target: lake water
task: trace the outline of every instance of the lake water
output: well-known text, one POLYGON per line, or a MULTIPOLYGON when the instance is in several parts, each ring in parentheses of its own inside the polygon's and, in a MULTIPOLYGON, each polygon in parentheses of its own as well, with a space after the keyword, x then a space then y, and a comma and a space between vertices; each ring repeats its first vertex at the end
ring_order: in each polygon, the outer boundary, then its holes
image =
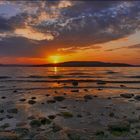
POLYGON ((105 67, 51 67, 47 68, 45 67, 0 67, 0 94, 2 94, 17 90, 22 93, 32 92, 35 93, 40 93, 47 90, 67 91, 66 92, 71 90, 71 88, 78 89, 82 91, 83 89, 87 89, 92 91, 96 91, 96 94, 103 96, 115 94, 120 94, 120 92, 129 92, 139 94, 140 88, 140 68, 138 67, 105 67), (73 80, 77 80, 79 84, 77 87, 72 86, 72 82, 73 80), (102 81, 106 81, 103 85, 102 81))

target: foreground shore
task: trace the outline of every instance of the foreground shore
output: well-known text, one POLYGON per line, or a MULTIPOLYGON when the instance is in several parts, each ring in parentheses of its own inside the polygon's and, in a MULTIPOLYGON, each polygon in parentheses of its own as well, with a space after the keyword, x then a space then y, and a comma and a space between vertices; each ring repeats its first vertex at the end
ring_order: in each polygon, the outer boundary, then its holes
POLYGON ((140 103, 139 105, 140 96, 138 95, 126 93, 127 94, 121 94, 103 97, 96 94, 96 91, 92 91, 88 89, 80 89, 76 89, 66 90, 67 91, 51 90, 43 91, 39 93, 35 93, 29 92, 25 94, 17 91, 11 91, 15 93, 13 97, 10 92, 5 94, 1 95, 0 104, 0 140, 6 140, 10 139, 12 140, 17 139, 22 140, 26 139, 39 140, 37 139, 46 140, 53 140, 57 139, 72 140, 79 140, 83 139, 87 140, 100 139, 113 139, 111 140, 118 139, 122 140, 125 139, 140 139, 140 103))

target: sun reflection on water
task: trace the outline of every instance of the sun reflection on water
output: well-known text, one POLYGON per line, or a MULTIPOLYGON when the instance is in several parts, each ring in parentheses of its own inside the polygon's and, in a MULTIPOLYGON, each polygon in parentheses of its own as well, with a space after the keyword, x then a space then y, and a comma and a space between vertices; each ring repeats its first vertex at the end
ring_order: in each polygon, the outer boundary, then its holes
POLYGON ((54 67, 54 74, 57 74, 58 70, 58 68, 56 67, 54 67))

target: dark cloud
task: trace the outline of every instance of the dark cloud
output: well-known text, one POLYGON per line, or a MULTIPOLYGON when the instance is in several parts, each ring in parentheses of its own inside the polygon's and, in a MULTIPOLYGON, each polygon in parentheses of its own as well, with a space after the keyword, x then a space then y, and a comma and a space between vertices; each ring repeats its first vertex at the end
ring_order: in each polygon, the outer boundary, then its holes
MULTIPOLYGON (((115 7, 111 8, 113 9, 107 9, 104 11, 86 13, 82 14, 78 14, 79 16, 72 17, 68 16, 68 18, 64 17, 63 21, 64 23, 68 22, 65 28, 61 27, 60 21, 57 23, 52 24, 48 26, 43 26, 43 29, 51 29, 58 32, 60 34, 55 38, 56 39, 48 44, 54 47, 57 43, 58 46, 68 47, 72 46, 73 47, 77 47, 78 46, 83 47, 94 44, 107 42, 113 40, 128 36, 129 35, 133 33, 137 30, 139 29, 140 21, 138 18, 139 14, 139 6, 133 4, 130 8, 118 8, 115 12, 115 7)), ((71 7, 71 10, 67 9, 67 13, 71 13, 77 9, 77 7, 71 7)), ((81 9, 76 11, 81 12, 85 10, 87 10, 81 8, 81 9)), ((88 4, 88 9, 89 9, 93 6, 90 4, 88 4)), ((42 26, 38 27, 41 28, 41 27, 42 26)))
POLYGON ((16 16, 9 18, 11 19, 7 19, 3 17, 0 17, 0 32, 9 32, 14 31, 14 29, 18 28, 16 27, 21 27, 25 25, 25 21, 27 20, 28 16, 26 13, 21 13, 23 14, 17 15, 16 16))
MULTIPOLYGON (((75 50, 82 48, 100 43, 104 43, 109 41, 118 39, 124 37, 126 37, 134 33, 140 28, 140 1, 129 2, 131 1, 99 1, 101 2, 93 1, 72 1, 74 6, 66 7, 62 8, 58 10, 57 7, 53 12, 49 7, 58 5, 60 1, 37 1, 31 0, 33 1, 26 1, 20 2, 26 6, 26 4, 30 5, 31 9, 27 9, 32 11, 32 7, 38 7, 37 14, 29 14, 26 9, 22 14, 22 12, 15 16, 8 19, 0 18, 0 31, 10 31, 15 29, 18 27, 25 27, 26 24, 35 30, 41 33, 45 34, 50 33, 54 36, 54 40, 48 41, 49 40, 34 41, 28 38, 18 37, 5 38, 0 41, 0 55, 3 56, 40 56, 43 51, 46 50, 46 52, 53 51, 62 48, 71 48, 75 50), (58 14, 58 17, 42 21, 39 23, 34 22, 41 14, 42 11, 53 16, 58 14), (42 6, 42 2, 44 2, 45 6, 42 6), (56 13, 54 12, 56 9, 56 13), (31 19, 31 21, 28 20, 31 19)), ((68 52, 71 52, 71 49, 67 49, 68 52)))
POLYGON ((0 32, 10 31, 14 29, 13 28, 8 21, 9 20, 4 19, 6 18, 0 17, 0 32))
POLYGON ((50 45, 49 47, 38 41, 31 40, 23 37, 8 37, 10 38, 6 38, 0 41, 0 56, 7 56, 24 57, 45 57, 48 53, 49 55, 49 52, 54 50, 50 45))
POLYGON ((110 7, 118 5, 118 4, 122 2, 118 1, 113 1, 115 0, 111 1, 112 0, 108 1, 102 1, 104 0, 98 1, 93 1, 89 0, 85 1, 84 0, 82 1, 75 1, 75 5, 72 7, 68 7, 67 9, 63 9, 63 11, 62 11, 65 16, 72 17, 78 16, 82 14, 85 15, 83 14, 87 14, 95 12, 100 12, 100 10, 103 10, 110 7), (70 11, 72 12, 69 12, 70 11))
POLYGON ((29 57, 30 56, 37 56, 39 53, 37 49, 38 49, 38 47, 35 42, 33 42, 30 40, 25 38, 19 37, 10 37, 12 38, 7 38, 2 40, 1 42, 0 40, 0 56, 25 56, 29 57))
MULTIPOLYGON (((115 39, 119 39, 119 38, 127 36, 130 34, 134 33, 139 27, 140 20, 138 19, 140 7, 132 3, 132 6, 127 8, 118 8, 118 10, 116 6, 116 10, 115 12, 115 7, 108 7, 111 9, 108 9, 102 10, 106 7, 110 5, 114 5, 114 4, 107 2, 103 5, 105 6, 100 6, 100 11, 96 13, 95 11, 94 13, 94 8, 92 6, 94 2, 89 1, 88 4, 87 4, 83 2, 82 5, 87 5, 84 7, 80 7, 78 4, 79 8, 77 11, 77 6, 72 7, 64 10, 67 16, 64 16, 63 19, 58 20, 57 23, 53 23, 46 26, 38 26, 39 29, 50 29, 54 31, 57 31, 59 34, 54 41, 54 43, 56 42, 61 45, 62 44, 66 44, 67 48, 68 44, 74 46, 83 46, 88 45, 105 42, 115 39), (65 27, 61 27, 61 22, 65 24, 66 23, 67 23, 65 27), (77 16, 74 11, 78 12, 77 16), (92 12, 88 9, 93 9, 92 12), (84 11, 88 11, 89 12, 84 12, 84 11)), ((100 2, 96 2, 99 7, 100 2)), ((119 7, 118 3, 117 4, 119 7)))

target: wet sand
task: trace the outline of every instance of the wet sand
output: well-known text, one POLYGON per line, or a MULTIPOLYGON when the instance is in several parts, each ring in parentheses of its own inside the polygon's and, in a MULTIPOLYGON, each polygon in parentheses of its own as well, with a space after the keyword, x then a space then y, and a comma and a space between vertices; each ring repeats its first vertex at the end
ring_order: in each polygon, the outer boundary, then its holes
MULTIPOLYGON (((0 139, 8 138, 19 139, 33 139, 51 140, 58 139, 75 140, 86 139, 90 140, 97 139, 115 139, 119 138, 123 140, 125 138, 129 139, 132 138, 140 138, 140 111, 139 96, 131 94, 117 95, 108 96, 104 97, 96 94, 96 90, 83 89, 75 88, 76 89, 58 90, 43 90, 38 93, 30 92, 26 93, 22 93, 17 90, 10 91, 12 92, 16 92, 15 96, 11 96, 11 93, 4 93, 4 96, 0 96, 0 139)), ((104 92, 104 90, 101 91, 104 92)))

